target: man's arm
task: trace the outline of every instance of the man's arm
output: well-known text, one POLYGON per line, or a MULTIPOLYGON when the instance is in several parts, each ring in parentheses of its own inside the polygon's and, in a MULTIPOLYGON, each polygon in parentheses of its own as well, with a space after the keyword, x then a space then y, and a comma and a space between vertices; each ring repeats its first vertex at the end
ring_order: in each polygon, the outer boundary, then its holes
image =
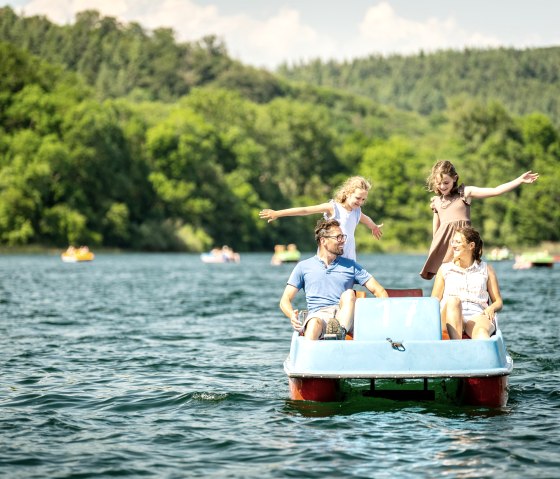
POLYGON ((292 327, 298 331, 302 326, 298 318, 298 310, 293 308, 292 302, 294 298, 299 290, 293 286, 288 284, 285 289, 280 301, 280 308, 283 312, 291 321, 292 327))
POLYGON ((386 291, 377 281, 372 275, 371 277, 364 285, 367 289, 377 297, 381 298, 382 297, 388 297, 388 293, 386 291))

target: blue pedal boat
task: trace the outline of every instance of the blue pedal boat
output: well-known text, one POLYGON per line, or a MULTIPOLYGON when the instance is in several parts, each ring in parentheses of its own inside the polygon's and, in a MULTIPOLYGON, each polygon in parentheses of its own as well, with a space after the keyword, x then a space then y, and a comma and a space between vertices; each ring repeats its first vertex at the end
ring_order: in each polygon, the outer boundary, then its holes
POLYGON ((308 340, 294 331, 288 356, 283 365, 290 382, 290 396, 292 400, 337 401, 343 399, 346 390, 354 383, 369 384, 369 388, 361 392, 367 396, 411 400, 432 400, 440 398, 442 388, 447 396, 461 404, 488 407, 506 406, 508 395, 507 389, 508 377, 513 368, 513 360, 507 353, 502 333, 499 329, 489 340, 450 340, 442 338, 439 300, 429 297, 390 297, 386 298, 360 298, 356 300, 353 337, 348 340, 308 340))

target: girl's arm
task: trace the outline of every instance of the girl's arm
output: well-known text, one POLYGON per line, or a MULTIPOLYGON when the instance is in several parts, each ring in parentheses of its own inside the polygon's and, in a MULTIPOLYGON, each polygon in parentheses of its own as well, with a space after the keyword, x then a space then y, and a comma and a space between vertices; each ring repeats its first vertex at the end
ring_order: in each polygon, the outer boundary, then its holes
POLYGON ((381 237, 383 233, 380 228, 383 227, 383 223, 382 223, 378 225, 368 216, 363 213, 361 213, 360 219, 360 223, 364 224, 365 225, 371 230, 372 234, 375 238, 379 240, 381 237))
POLYGON ((443 295, 445 284, 441 271, 442 270, 438 270, 434 283, 431 295, 431 297, 434 297, 441 301, 443 295))
POLYGON ((439 215, 436 213, 435 212, 433 216, 433 220, 432 231, 434 237, 436 233, 439 228, 440 224, 440 222, 439 215))
POLYGON ((289 216, 300 216, 323 213, 327 213, 332 217, 334 213, 333 207, 331 203, 324 203, 318 205, 303 207, 298 207, 280 210, 264 209, 259 212, 259 217, 265 219, 269 222, 276 220, 277 218, 289 216))
POLYGON ((525 183, 534 183, 538 178, 540 174, 528 171, 517 178, 507 183, 491 188, 482 188, 474 186, 466 186, 464 192, 465 198, 487 198, 501 195, 514 189, 525 183))
POLYGON ((488 276, 487 287, 490 298, 492 302, 484 311, 488 318, 491 320, 494 318, 496 312, 501 310, 503 306, 503 301, 501 295, 497 277, 494 270, 491 265, 487 265, 488 271, 488 276))

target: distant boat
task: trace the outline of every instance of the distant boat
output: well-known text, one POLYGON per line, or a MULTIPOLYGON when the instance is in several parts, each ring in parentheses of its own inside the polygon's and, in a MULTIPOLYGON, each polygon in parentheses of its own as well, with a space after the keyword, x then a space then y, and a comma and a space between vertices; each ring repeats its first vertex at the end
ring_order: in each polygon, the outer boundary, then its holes
POLYGON ((546 252, 537 252, 533 253, 524 253, 515 257, 516 260, 513 266, 514 269, 527 269, 535 267, 541 267, 552 268, 554 264, 554 259, 551 255, 546 252))
POLYGON ((88 247, 84 246, 77 248, 70 246, 66 251, 61 254, 62 261, 67 263, 86 262, 92 261, 95 257, 94 253, 90 251, 88 247))
POLYGON ((485 255, 488 261, 501 261, 513 259, 514 257, 513 253, 506 247, 500 248, 493 248, 489 254, 485 255))
POLYGON ((240 257, 239 253, 234 252, 231 248, 227 246, 223 246, 222 248, 213 248, 210 252, 202 253, 200 257, 202 262, 207 263, 240 263, 240 257))
POLYGON ((296 263, 300 260, 301 256, 300 252, 295 244, 289 244, 287 247, 283 245, 275 245, 274 254, 271 260, 271 264, 276 265, 287 263, 296 263))

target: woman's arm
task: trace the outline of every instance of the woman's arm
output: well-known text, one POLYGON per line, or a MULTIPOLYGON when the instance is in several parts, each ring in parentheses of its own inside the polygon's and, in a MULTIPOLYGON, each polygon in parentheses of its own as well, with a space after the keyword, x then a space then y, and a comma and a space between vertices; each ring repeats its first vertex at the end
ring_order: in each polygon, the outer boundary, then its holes
POLYGON ((533 183, 538 179, 539 175, 538 173, 532 173, 531 171, 527 171, 516 179, 493 188, 482 188, 474 186, 466 186, 464 191, 465 199, 471 198, 487 198, 501 195, 514 189, 525 183, 529 184, 533 183))
POLYGON ((488 274, 487 289, 491 300, 491 304, 485 309, 485 313, 491 321, 494 317, 496 312, 501 310, 503 306, 503 303, 497 277, 493 268, 491 265, 487 265, 488 270, 488 274))
POLYGON ((360 223, 364 224, 366 226, 371 230, 372 234, 375 238, 379 240, 381 237, 383 233, 380 228, 383 227, 383 223, 382 223, 378 225, 368 216, 363 213, 361 213, 360 219, 360 223))
POLYGON ((259 212, 259 217, 265 219, 269 222, 276 220, 277 218, 289 216, 300 216, 323 213, 327 213, 332 217, 334 213, 333 207, 331 203, 324 203, 318 205, 303 207, 297 207, 280 210, 264 209, 259 212))

